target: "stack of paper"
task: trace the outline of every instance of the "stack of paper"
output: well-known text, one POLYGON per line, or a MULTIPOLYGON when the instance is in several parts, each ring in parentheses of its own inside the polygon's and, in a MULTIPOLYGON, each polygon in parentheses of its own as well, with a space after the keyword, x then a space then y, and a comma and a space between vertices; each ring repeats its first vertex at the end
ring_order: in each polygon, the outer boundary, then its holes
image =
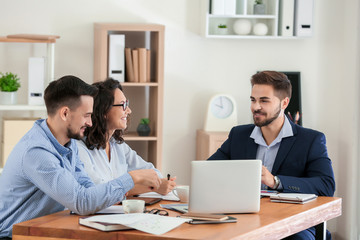
POLYGON ((179 201, 181 200, 172 193, 174 192, 170 192, 166 195, 162 195, 158 193, 154 192, 147 192, 149 193, 144 193, 139 195, 139 197, 143 197, 156 198, 162 198, 163 200, 174 201, 179 201))
POLYGON ((156 215, 154 214, 135 213, 131 214, 122 214, 102 215, 98 215, 90 217, 83 218, 79 218, 79 224, 98 229, 104 231, 121 230, 130 229, 135 229, 152 234, 160 235, 165 233, 179 226, 185 222, 191 221, 190 219, 186 219, 174 217, 156 215))

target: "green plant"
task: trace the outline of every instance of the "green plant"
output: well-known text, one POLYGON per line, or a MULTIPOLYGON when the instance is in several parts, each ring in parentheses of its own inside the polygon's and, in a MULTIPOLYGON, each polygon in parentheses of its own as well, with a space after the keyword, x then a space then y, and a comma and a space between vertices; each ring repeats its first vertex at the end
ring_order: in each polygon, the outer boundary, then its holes
POLYGON ((150 121, 148 118, 143 118, 140 120, 140 124, 148 125, 150 121))
POLYGON ((218 28, 227 28, 227 25, 225 24, 220 24, 219 23, 218 28))
POLYGON ((0 90, 6 92, 13 92, 18 90, 20 86, 21 86, 19 80, 21 79, 15 74, 6 72, 5 74, 0 72, 0 90))
POLYGON ((263 4, 263 0, 255 0, 255 4, 263 4))

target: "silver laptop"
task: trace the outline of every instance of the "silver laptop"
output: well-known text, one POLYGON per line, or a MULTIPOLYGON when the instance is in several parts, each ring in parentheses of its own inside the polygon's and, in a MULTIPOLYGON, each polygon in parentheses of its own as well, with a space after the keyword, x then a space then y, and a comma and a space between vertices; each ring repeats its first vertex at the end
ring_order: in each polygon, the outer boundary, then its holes
POLYGON ((262 163, 261 160, 221 160, 217 161, 191 161, 191 179, 189 205, 189 212, 206 213, 247 213, 258 212, 260 208, 261 176, 262 163))

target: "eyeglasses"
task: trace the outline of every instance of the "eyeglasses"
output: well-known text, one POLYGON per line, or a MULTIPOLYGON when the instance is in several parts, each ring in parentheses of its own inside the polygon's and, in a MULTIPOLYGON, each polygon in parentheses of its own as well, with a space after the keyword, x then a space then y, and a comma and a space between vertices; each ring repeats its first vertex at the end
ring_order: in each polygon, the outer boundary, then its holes
POLYGON ((149 210, 145 209, 144 212, 145 213, 154 214, 164 216, 168 216, 169 214, 166 210, 160 209, 153 209, 149 210))
POLYGON ((126 110, 129 105, 129 100, 126 100, 124 103, 120 104, 114 104, 111 106, 122 106, 124 111, 126 110))

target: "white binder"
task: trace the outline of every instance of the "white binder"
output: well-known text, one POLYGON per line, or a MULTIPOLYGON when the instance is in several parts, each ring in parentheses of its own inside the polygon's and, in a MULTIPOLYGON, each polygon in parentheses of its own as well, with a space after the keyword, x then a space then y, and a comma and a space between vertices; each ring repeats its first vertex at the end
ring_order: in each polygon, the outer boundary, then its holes
POLYGON ((218 15, 224 15, 225 11, 225 0, 211 0, 211 14, 218 15))
POLYGON ((279 21, 279 36, 281 36, 290 37, 294 35, 294 14, 295 0, 280 0, 280 5, 279 12, 280 16, 279 21))
MULTIPOLYGON (((125 63, 124 65, 125 59, 125 35, 121 34, 110 34, 109 37, 109 55, 108 53, 109 59, 108 58, 109 63, 108 76, 120 82, 124 82, 125 78, 124 79, 125 73, 125 63)), ((106 80, 104 79, 97 79, 100 81, 106 80)))
POLYGON ((31 105, 44 105, 43 93, 44 93, 45 71, 45 58, 43 57, 31 57, 29 58, 28 67, 28 104, 31 105))
POLYGON ((313 21, 314 1, 312 0, 296 0, 295 15, 295 35, 305 37, 312 36, 313 30, 313 21))
POLYGON ((224 14, 227 15, 235 15, 236 13, 236 0, 225 0, 224 5, 224 14))

